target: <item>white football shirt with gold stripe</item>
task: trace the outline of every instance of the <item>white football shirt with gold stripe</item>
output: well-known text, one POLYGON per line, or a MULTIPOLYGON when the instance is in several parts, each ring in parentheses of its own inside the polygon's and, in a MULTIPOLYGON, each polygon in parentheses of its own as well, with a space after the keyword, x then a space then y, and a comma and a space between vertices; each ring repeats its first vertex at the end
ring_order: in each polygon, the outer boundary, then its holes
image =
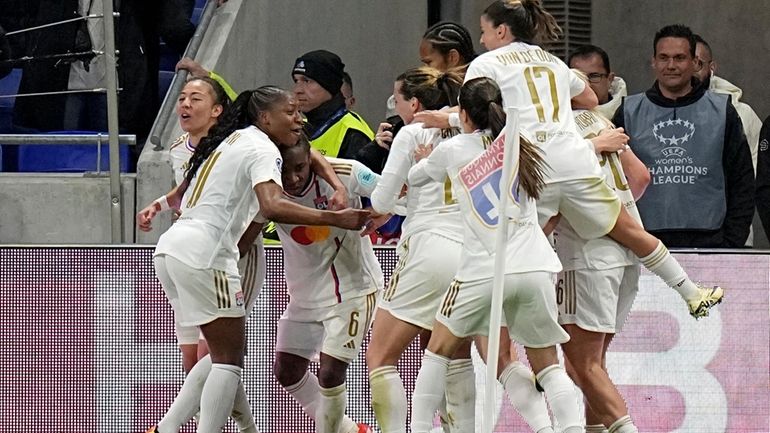
POLYGON ((465 76, 465 82, 478 77, 488 77, 494 80, 501 90, 504 107, 513 107, 519 110, 520 127, 545 154, 545 159, 551 169, 545 171, 546 183, 602 176, 596 159, 585 145, 575 126, 572 114, 571 99, 581 93, 588 85, 565 65, 561 60, 539 47, 521 42, 515 42, 480 55, 470 63, 465 76))
MULTIPOLYGON (((305 308, 325 307, 337 304, 352 298, 372 293, 383 287, 384 281, 380 265, 374 254, 370 238, 366 236, 362 237, 359 232, 328 226, 310 226, 287 224, 277 224, 277 230, 283 246, 286 282, 292 304, 305 308)), ((349 205, 353 208, 361 208, 361 197, 370 197, 380 177, 358 161, 333 158, 327 158, 349 193, 349 205)), ((304 206, 323 210, 328 207, 328 201, 335 191, 326 181, 311 172, 309 183, 303 191, 296 196, 284 192, 287 199, 304 206)))
POLYGON ((409 185, 407 179, 410 168, 415 164, 414 152, 418 145, 431 145, 434 149, 441 146, 441 143, 459 131, 453 129, 423 128, 423 123, 413 123, 400 129, 391 145, 388 158, 382 172, 382 178, 371 198, 373 208, 380 213, 392 212, 406 184, 406 217, 402 226, 401 240, 408 239, 411 234, 427 231, 440 234, 450 239, 460 241, 462 228, 457 201, 453 195, 451 182, 448 177, 419 187, 409 185))
POLYGON ((234 132, 222 142, 200 167, 184 195, 182 215, 159 240, 155 254, 168 254, 194 268, 204 269, 211 268, 238 274, 237 264, 238 256, 237 243, 249 224, 259 214, 259 205, 253 188, 258 184, 272 181, 281 187, 281 171, 282 159, 276 146, 265 134, 253 126, 234 132))

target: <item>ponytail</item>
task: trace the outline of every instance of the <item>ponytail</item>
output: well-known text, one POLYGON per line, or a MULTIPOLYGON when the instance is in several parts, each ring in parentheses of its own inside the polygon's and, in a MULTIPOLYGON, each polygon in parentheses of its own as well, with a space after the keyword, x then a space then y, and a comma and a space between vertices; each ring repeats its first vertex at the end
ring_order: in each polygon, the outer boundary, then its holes
POLYGON ((443 73, 437 69, 426 66, 410 69, 399 75, 396 80, 401 82, 400 93, 407 99, 416 98, 425 109, 432 110, 440 109, 446 106, 452 106, 456 105, 460 87, 462 86, 463 76, 458 68, 451 69, 443 73))
POLYGON ((496 27, 502 24, 507 25, 514 36, 516 40, 528 43, 538 43, 556 41, 562 36, 562 30, 554 17, 544 9, 540 0, 497 0, 488 6, 483 13, 496 27))
MULTIPOLYGON (((499 88, 493 80, 487 77, 480 77, 467 81, 460 90, 459 101, 461 109, 465 111, 469 118, 476 128, 491 130, 493 137, 497 137, 503 130, 506 120, 506 116, 502 106, 502 96, 499 88)), ((519 187, 525 191, 530 197, 537 200, 544 185, 544 171, 548 166, 543 158, 541 150, 523 137, 520 137, 519 168, 519 187)))

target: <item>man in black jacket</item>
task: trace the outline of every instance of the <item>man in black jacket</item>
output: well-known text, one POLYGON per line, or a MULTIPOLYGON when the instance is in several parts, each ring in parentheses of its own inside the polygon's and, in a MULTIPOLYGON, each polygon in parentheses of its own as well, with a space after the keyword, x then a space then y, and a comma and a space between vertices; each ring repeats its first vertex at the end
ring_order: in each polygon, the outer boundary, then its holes
POLYGON ((766 235, 770 238, 770 115, 764 121, 759 136, 757 166, 756 177, 756 203, 758 212, 766 235))
POLYGON ((750 152, 740 119, 728 96, 709 92, 693 75, 702 66, 695 57, 696 41, 690 29, 680 24, 663 27, 655 36, 652 64, 657 80, 647 92, 626 97, 613 118, 615 125, 624 127, 631 138, 629 145, 650 170, 652 180, 638 206, 644 224, 648 231, 671 247, 736 248, 745 245, 754 210, 754 177, 750 152))

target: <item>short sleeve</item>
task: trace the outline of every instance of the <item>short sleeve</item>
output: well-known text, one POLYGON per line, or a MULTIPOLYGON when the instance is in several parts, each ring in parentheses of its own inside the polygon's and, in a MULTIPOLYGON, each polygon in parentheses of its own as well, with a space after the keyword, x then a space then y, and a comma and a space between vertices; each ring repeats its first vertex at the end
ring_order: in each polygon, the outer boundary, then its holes
POLYGON ((250 151, 244 156, 246 173, 250 180, 252 188, 261 183, 272 181, 282 187, 281 177, 282 159, 278 150, 275 146, 267 147, 269 146, 260 146, 249 150, 250 151))
POLYGON ((355 195, 365 197, 371 197, 374 190, 380 179, 380 176, 360 162, 351 160, 352 172, 348 184, 348 190, 355 195))
POLYGON ((568 70, 569 71, 570 87, 570 97, 573 98, 582 93, 585 89, 586 85, 585 81, 581 78, 574 72, 572 70, 568 70))

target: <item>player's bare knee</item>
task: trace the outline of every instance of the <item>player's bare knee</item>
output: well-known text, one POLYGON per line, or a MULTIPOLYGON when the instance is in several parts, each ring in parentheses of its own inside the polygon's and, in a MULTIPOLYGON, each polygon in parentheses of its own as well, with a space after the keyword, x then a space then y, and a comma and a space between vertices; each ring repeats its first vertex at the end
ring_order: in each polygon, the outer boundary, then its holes
POLYGON ((307 369, 307 365, 299 365, 286 358, 281 357, 279 352, 276 356, 273 365, 273 372, 274 376, 279 383, 281 385, 285 387, 293 385, 300 381, 304 376, 307 369))
POLYGON ((320 386, 324 388, 332 388, 341 385, 345 382, 346 377, 347 365, 343 364, 342 366, 338 365, 332 366, 323 366, 319 369, 318 378, 320 386))

